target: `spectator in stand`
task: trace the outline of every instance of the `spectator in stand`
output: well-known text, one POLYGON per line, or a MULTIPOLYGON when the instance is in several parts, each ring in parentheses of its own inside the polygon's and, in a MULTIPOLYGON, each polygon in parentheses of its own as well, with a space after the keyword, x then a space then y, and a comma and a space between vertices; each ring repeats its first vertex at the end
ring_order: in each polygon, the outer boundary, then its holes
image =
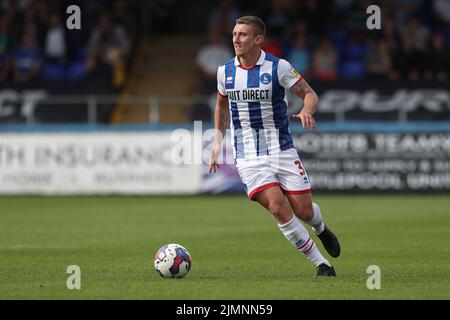
POLYGON ((427 42, 429 34, 428 28, 422 24, 417 16, 412 16, 409 20, 407 24, 402 28, 401 33, 403 45, 409 48, 410 46, 413 50, 417 50, 422 52, 426 50, 427 46, 427 42))
POLYGON ((306 37, 304 33, 300 33, 296 35, 294 40, 294 44, 288 56, 288 61, 290 61, 295 70, 297 70, 301 75, 306 76, 308 75, 310 67, 310 63, 311 57, 307 46, 306 37))
POLYGON ((317 35, 322 35, 326 31, 330 24, 331 12, 332 5, 331 1, 304 0, 298 8, 297 16, 300 20, 305 21, 310 34, 317 35))
POLYGON ((293 29, 294 33, 298 33, 307 35, 309 32, 308 27, 305 21, 301 20, 296 20, 293 26, 293 29))
POLYGON ((28 31, 32 31, 36 42, 41 46, 44 42, 45 31, 48 18, 47 17, 47 12, 45 12, 45 16, 38 16, 38 2, 31 2, 29 6, 25 9, 23 25, 21 25, 21 30, 20 35, 28 31))
POLYGON ((365 60, 367 74, 370 78, 377 79, 387 79, 391 73, 391 60, 386 40, 382 38, 378 39, 369 39, 368 44, 368 50, 366 51, 365 60))
POLYGON ((450 51, 448 47, 446 47, 444 38, 439 32, 433 35, 431 43, 431 49, 427 53, 427 69, 425 73, 425 77, 427 80, 444 81, 449 80, 450 70, 450 51))
POLYGON ((396 81, 407 77, 408 67, 409 69, 408 62, 404 58, 403 52, 399 43, 393 39, 387 40, 387 45, 391 62, 391 70, 389 74, 389 80, 396 81))
POLYGON ((125 62, 129 52, 129 43, 124 29, 120 26, 113 25, 110 15, 107 13, 103 13, 100 17, 99 22, 92 32, 90 37, 87 51, 86 66, 88 71, 105 78, 112 77, 114 86, 119 87, 123 85, 125 78, 125 62))
POLYGON ((336 80, 337 74, 337 68, 338 58, 337 53, 333 47, 331 42, 329 38, 325 37, 321 39, 318 49, 317 47, 314 52, 312 60, 312 71, 313 77, 323 81, 327 81, 336 80))
POLYGON ((281 43, 277 38, 273 35, 269 33, 266 33, 266 36, 262 46, 261 49, 267 53, 271 54, 279 58, 284 58, 284 54, 281 43))
POLYGON ((419 12, 424 10, 423 5, 424 2, 427 2, 424 0, 397 0, 391 2, 396 2, 396 10, 397 20, 400 24, 400 26, 402 26, 408 23, 412 16, 421 14, 419 12))
POLYGON ((367 8, 371 5, 375 4, 373 0, 360 0, 352 2, 352 8, 343 22, 349 32, 353 33, 354 32, 366 32, 367 28, 366 21, 368 16, 366 12, 367 8))
POLYGON ((1 11, 0 14, 0 83, 6 80, 8 76, 9 70, 9 61, 7 53, 8 44, 9 40, 7 28, 7 21, 5 16, 1 11))
MULTIPOLYGON (((81 12, 82 16, 81 18, 83 26, 82 30, 77 30, 78 33, 83 32, 81 33, 88 32, 92 30, 98 26, 98 22, 100 14, 103 11, 99 4, 96 0, 82 0, 81 12)), ((84 34, 87 41, 89 40, 89 34, 84 34)))
POLYGON ((216 86, 217 68, 228 60, 230 60, 233 56, 233 52, 220 41, 220 35, 217 30, 211 29, 208 34, 208 44, 202 47, 199 51, 196 57, 196 64, 199 76, 199 92, 202 94, 209 94, 216 91, 216 86))
POLYGON ((22 82, 26 82, 35 79, 38 75, 42 66, 42 55, 41 50, 38 46, 34 35, 32 31, 26 30, 22 36, 20 45, 16 49, 13 54, 12 61, 13 73, 13 77, 15 81, 22 82))
POLYGON ((399 42, 400 42, 401 38, 400 34, 397 27, 397 23, 395 19, 395 16, 390 15, 385 18, 382 22, 382 26, 381 33, 388 43, 392 41, 399 42))
POLYGON ((334 15, 338 17, 335 18, 339 19, 340 16, 343 16, 347 14, 351 10, 352 2, 353 4, 354 0, 334 0, 334 15))
POLYGON ((0 52, 0 83, 1 83, 7 80, 9 72, 9 66, 10 66, 8 57, 6 53, 7 52, 0 52))
POLYGON ((436 22, 437 22, 440 27, 446 28, 450 28, 450 0, 434 0, 433 5, 433 10, 436 22))
POLYGON ((45 38, 45 43, 44 52, 46 60, 50 62, 64 62, 66 55, 67 49, 66 51, 65 29, 61 22, 61 18, 57 12, 54 12, 49 15, 48 20, 48 27, 45 38))
POLYGON ((421 24, 419 18, 416 16, 412 16, 406 25, 401 30, 402 49, 404 58, 408 63, 409 66, 408 79, 415 81, 420 80, 426 68, 425 51, 427 48, 427 40, 429 33, 428 28, 421 24))
POLYGON ((113 4, 112 15, 112 20, 114 24, 124 29, 130 42, 135 37, 136 33, 137 25, 138 21, 135 19, 133 14, 130 14, 130 12, 134 12, 134 8, 125 0, 115 0, 113 4))
POLYGON ((407 79, 414 81, 420 80, 422 71, 424 70, 425 56, 419 51, 414 48, 410 42, 404 42, 402 46, 401 57, 399 57, 403 60, 405 67, 404 65, 404 70, 406 71, 406 75, 407 79))
POLYGON ((283 34, 285 29, 289 26, 289 16, 287 11, 285 7, 285 1, 279 0, 272 0, 264 19, 268 33, 275 34, 283 34))
POLYGON ((24 23, 24 15, 19 6, 19 0, 9 0, 5 8, 5 17, 8 30, 9 40, 10 38, 9 47, 14 48, 18 46, 19 44, 20 37, 24 23))
MULTIPOLYGON (((94 0, 83 0, 80 5, 81 13, 81 22, 82 26, 80 30, 76 29, 65 29, 66 49, 66 58, 72 61, 76 61, 79 63, 86 60, 87 49, 87 45, 91 34, 93 29, 97 26, 98 22, 99 13, 101 10, 98 3, 94 0)), ((63 20, 63 26, 65 23, 63 18, 63 20)))
POLYGON ((4 13, 0 11, 0 52, 6 52, 9 47, 10 43, 10 39, 8 29, 8 22, 4 13))
POLYGON ((208 22, 208 29, 214 29, 218 31, 220 37, 229 38, 230 30, 234 30, 233 29, 235 22, 241 15, 239 8, 235 5, 233 0, 220 0, 218 5, 212 11, 209 17, 208 22))

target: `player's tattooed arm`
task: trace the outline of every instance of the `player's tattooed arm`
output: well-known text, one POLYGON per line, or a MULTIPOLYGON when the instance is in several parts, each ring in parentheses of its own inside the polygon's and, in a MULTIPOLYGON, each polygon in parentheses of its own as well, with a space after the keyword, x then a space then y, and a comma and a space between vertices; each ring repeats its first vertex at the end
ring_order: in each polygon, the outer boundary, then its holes
POLYGON ((215 110, 215 126, 216 130, 218 130, 216 133, 216 142, 222 143, 222 139, 226 132, 226 128, 228 127, 230 119, 230 117, 228 105, 228 97, 221 96, 218 92, 215 110))
POLYGON ((222 145, 223 138, 226 133, 226 128, 228 127, 230 119, 230 115, 228 107, 228 97, 221 96, 218 92, 217 99, 215 109, 215 114, 214 118, 215 124, 215 140, 210 153, 209 164, 209 172, 215 172, 219 167, 219 163, 218 159, 222 145))
POLYGON ((302 79, 292 86, 290 90, 304 101, 304 105, 302 109, 299 114, 293 115, 293 117, 301 120, 302 125, 305 129, 314 130, 316 126, 315 120, 313 116, 317 108, 318 102, 318 97, 315 92, 304 79, 302 79))
POLYGON ((303 78, 302 80, 293 85, 290 90, 295 94, 305 101, 305 105, 306 104, 306 100, 310 100, 309 107, 313 108, 312 109, 311 112, 314 113, 318 102, 318 97, 316 93, 315 92, 303 78))

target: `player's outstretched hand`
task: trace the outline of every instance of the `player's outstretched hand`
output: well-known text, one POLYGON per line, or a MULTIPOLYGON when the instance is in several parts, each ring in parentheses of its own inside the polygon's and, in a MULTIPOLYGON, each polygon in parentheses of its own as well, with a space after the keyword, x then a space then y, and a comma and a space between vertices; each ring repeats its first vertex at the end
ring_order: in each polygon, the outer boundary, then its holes
POLYGON ((300 119, 301 122, 303 127, 304 128, 308 130, 314 130, 316 127, 316 123, 314 118, 311 113, 306 112, 302 111, 298 114, 296 114, 292 116, 293 118, 300 119))
POLYGON ((219 148, 214 145, 211 150, 210 154, 209 163, 209 173, 215 173, 219 167, 218 161, 218 157, 220 153, 219 148))

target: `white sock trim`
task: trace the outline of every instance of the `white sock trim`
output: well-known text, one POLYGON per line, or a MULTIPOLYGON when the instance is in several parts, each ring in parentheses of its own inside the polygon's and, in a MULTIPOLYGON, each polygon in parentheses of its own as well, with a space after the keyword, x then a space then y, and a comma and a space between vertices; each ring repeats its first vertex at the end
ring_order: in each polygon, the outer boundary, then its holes
POLYGON ((281 228, 285 228, 293 222, 295 221, 296 217, 294 214, 291 219, 287 222, 283 224, 279 224, 278 222, 278 226, 281 228))
POLYGON ((307 259, 314 263, 317 266, 323 263, 330 264, 326 260, 322 255, 314 242, 311 238, 307 230, 300 221, 294 214, 292 218, 287 222, 283 224, 278 224, 281 231, 285 237, 293 246, 307 257, 307 259))
POLYGON ((311 225, 313 230, 316 234, 321 234, 319 233, 323 232, 325 226, 324 223, 319 205, 313 202, 312 204, 313 208, 314 215, 312 220, 311 220, 309 224, 311 225))

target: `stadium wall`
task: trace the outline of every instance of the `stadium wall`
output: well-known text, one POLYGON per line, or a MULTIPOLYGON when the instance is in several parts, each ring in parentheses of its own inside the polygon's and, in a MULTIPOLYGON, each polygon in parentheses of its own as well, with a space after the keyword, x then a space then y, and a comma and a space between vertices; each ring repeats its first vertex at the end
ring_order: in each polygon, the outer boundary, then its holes
MULTIPOLYGON (((311 86, 318 92, 320 99, 319 109, 315 116, 320 121, 393 121, 450 121, 450 81, 401 81, 393 82, 369 80, 365 81, 348 81, 343 80, 338 82, 323 82, 311 81, 311 86)), ((0 87, 0 125, 8 123, 22 123, 29 122, 30 118, 37 123, 85 123, 89 118, 89 106, 91 98, 96 98, 96 120, 103 123, 108 123, 114 106, 118 102, 111 98, 116 94, 111 85, 104 81, 89 80, 75 85, 68 85, 64 82, 44 81, 36 81, 24 84, 15 83, 0 87)), ((205 112, 205 118, 209 118, 211 113, 210 106, 210 95, 198 97, 205 112)), ((294 95, 287 94, 291 105, 289 112, 298 112, 298 107, 302 102, 294 95)), ((152 99, 158 99, 163 106, 174 104, 172 96, 151 96, 152 99)), ((146 96, 140 103, 148 103, 150 96, 146 96)), ((139 97, 126 97, 130 101, 139 97)), ((179 98, 184 101, 187 97, 183 96, 179 98)), ((177 110, 175 105, 170 111, 177 110)), ((217 92, 213 91, 213 99, 217 92)), ((162 107, 161 112, 167 111, 162 107)), ((141 121, 146 121, 145 116, 141 121)))
MULTIPOLYGON (((40 195, 95 194, 189 194, 212 193, 243 193, 244 189, 233 163, 231 144, 225 144, 224 149, 227 161, 216 174, 208 174, 206 163, 211 140, 207 133, 208 127, 203 127, 200 133, 192 126, 148 125, 2 125, 0 129, 0 194, 36 194, 40 195), (189 138, 181 143, 180 133, 189 138)), ((448 192, 450 188, 450 122, 425 122, 397 124, 352 122, 348 123, 333 123, 320 123, 316 132, 306 132, 294 125, 292 131, 295 144, 316 191, 332 192, 341 191, 370 192, 448 192)))

